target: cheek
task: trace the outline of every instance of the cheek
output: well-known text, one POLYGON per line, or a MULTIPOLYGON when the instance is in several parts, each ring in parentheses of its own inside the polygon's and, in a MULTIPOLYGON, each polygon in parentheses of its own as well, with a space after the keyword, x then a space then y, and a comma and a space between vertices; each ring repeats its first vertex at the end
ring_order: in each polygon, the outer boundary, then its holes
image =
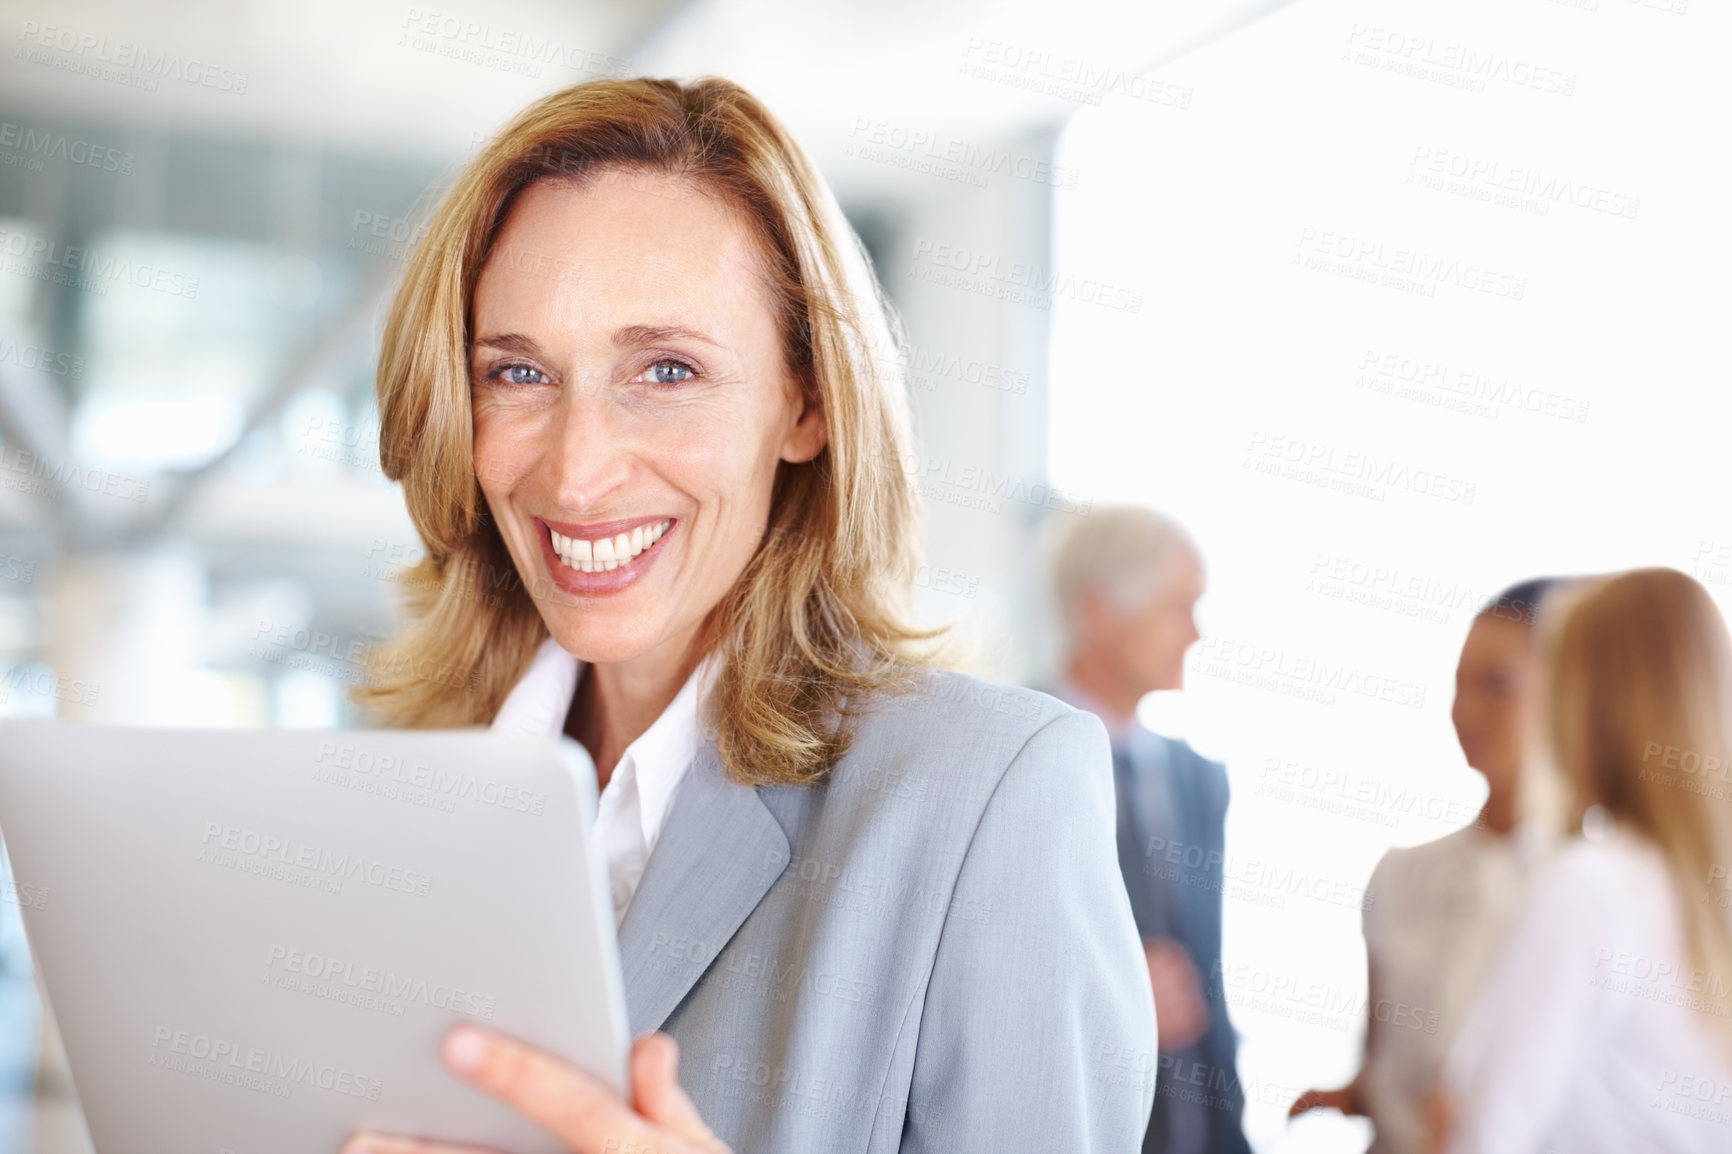
POLYGON ((476 405, 472 418, 472 451, 474 468, 483 491, 491 499, 509 494, 535 466, 547 448, 544 432, 545 421, 532 415, 476 405))
POLYGON ((1172 658, 1177 647, 1179 631, 1169 619, 1163 616, 1152 619, 1146 624, 1142 632, 1142 640, 1151 652, 1151 656, 1165 662, 1172 658))
POLYGON ((1138 667, 1149 673, 1158 673, 1163 671, 1169 660, 1168 646, 1162 629, 1158 623, 1145 620, 1134 628, 1126 631, 1126 640, 1131 649, 1131 657, 1138 667))
POLYGON ((722 514, 735 518, 768 506, 778 458, 777 445, 758 433, 764 417, 761 413, 707 414, 701 419, 667 421, 655 437, 657 459, 665 476, 693 496, 722 504, 722 514))
POLYGON ((689 481, 694 488, 705 492, 726 493, 735 488, 747 465, 737 447, 738 427, 721 420, 663 422, 659 428, 650 430, 648 443, 652 456, 666 471, 689 481))
POLYGON ((504 435, 505 423, 477 408, 472 414, 472 453, 475 470, 484 491, 494 491, 501 477, 509 477, 515 473, 514 454, 505 451, 510 439, 504 435))

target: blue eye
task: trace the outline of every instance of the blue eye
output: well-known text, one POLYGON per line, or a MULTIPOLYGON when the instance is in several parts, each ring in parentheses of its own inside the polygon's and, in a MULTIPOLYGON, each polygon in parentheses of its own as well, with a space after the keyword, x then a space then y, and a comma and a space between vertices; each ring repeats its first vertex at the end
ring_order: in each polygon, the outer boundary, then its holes
POLYGON ((540 371, 524 364, 509 364, 496 370, 492 375, 505 383, 523 385, 542 383, 545 378, 540 371), (532 377, 540 379, 529 379, 532 377))
POLYGON ((657 361, 647 372, 650 383, 669 385, 684 383, 695 375, 695 371, 688 365, 676 360, 657 361))

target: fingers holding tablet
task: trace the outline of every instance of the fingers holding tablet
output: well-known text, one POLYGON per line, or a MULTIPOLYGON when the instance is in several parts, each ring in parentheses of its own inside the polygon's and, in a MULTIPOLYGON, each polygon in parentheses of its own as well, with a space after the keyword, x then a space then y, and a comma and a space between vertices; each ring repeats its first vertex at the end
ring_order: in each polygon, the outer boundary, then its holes
MULTIPOLYGON (((631 1046, 630 1073, 635 1108, 598 1078, 543 1051, 482 1028, 464 1025, 447 1032, 440 1053, 451 1072, 512 1106, 560 1138, 576 1154, 732 1154, 728 1147, 711 1132, 678 1082, 678 1050, 673 1038, 661 1033, 645 1034, 631 1046)), ((365 1132, 352 1135, 340 1154, 486 1154, 478 1147, 440 1143, 404 1136, 365 1132)))
POLYGON ((731 1154, 729 1148, 708 1127, 678 1081, 679 1046, 670 1035, 654 1032, 639 1037, 633 1044, 630 1056, 630 1074, 636 1106, 641 1115, 682 1136, 697 1150, 719 1154, 731 1154))

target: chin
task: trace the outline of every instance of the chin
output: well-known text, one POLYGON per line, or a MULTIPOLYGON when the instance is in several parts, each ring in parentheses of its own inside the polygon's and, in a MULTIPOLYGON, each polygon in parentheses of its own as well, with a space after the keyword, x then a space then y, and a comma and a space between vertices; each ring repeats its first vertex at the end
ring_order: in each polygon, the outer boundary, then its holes
POLYGON ((1167 692, 1181 690, 1184 686, 1184 671, 1182 664, 1176 667, 1160 670, 1151 678, 1149 683, 1151 687, 1147 692, 1167 692))
POLYGON ((604 664, 628 661, 655 647, 663 638, 664 632, 638 623, 597 620, 600 615, 592 611, 575 611, 555 607, 544 615, 550 632, 567 652, 585 662, 604 664))

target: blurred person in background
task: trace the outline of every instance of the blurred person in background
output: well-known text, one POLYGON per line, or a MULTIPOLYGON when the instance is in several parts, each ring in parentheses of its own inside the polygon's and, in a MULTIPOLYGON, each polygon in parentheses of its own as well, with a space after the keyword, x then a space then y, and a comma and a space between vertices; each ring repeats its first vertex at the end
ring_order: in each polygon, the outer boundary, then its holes
POLYGON ((1345 1088, 1307 1091, 1294 1102, 1289 1115, 1325 1107, 1371 1118, 1376 1132, 1368 1154, 1424 1154, 1429 1144, 1429 1108, 1450 1042, 1505 942, 1532 866, 1548 842, 1543 821, 1521 821, 1527 726, 1537 675, 1534 640, 1536 612, 1558 581, 1542 577, 1512 586, 1479 611, 1471 624, 1458 661, 1451 717, 1466 763, 1485 778, 1488 797, 1473 824, 1423 845, 1390 850, 1378 863, 1367 886, 1363 918, 1368 980, 1365 1050, 1360 1073, 1345 1088))
POLYGON ((1098 509, 1069 528, 1056 553, 1053 580, 1068 643, 1054 694, 1101 717, 1110 735, 1117 783, 1119 863, 1143 945, 1156 1007, 1160 1049, 1156 1096, 1143 1149, 1154 1154, 1249 1154, 1241 1123, 1243 1092, 1236 1073, 1236 1036, 1228 1018, 1223 985, 1212 979, 1220 968, 1224 879, 1224 824, 1230 794, 1225 767, 1198 755, 1187 743, 1153 733, 1138 720, 1135 708, 1146 694, 1183 688, 1185 651, 1200 637, 1192 614, 1206 586, 1201 552, 1182 528, 1164 515, 1138 506, 1098 509))
POLYGON ((1732 1150, 1732 852, 1732 643, 1725 621, 1702 584, 1675 569, 1647 568, 1616 575, 1571 593, 1542 617, 1544 664, 1539 704, 1540 730, 1570 791, 1569 836, 1535 879, 1508 946, 1448 1055, 1438 1121, 1447 1154, 1646 1154, 1703 1154, 1732 1150))
MULTIPOLYGON (((1111 851, 1113 796, 1108 737, 1097 719, 1046 696, 945 671, 906 612, 920 541, 918 494, 900 464, 911 451, 904 363, 866 253, 809 158, 761 103, 729 81, 597 80, 546 96, 501 130, 455 179, 406 271, 387 321, 378 370, 381 463, 403 489, 427 556, 408 576, 409 624, 378 656, 365 703, 390 724, 575 739, 592 754, 600 790, 596 831, 613 893, 632 1046, 627 1096, 538 1049, 471 1025, 447 1033, 442 1054, 452 1073, 520 1110, 577 1151, 716 1152, 1134 1151, 1154 1092, 1137 1059, 1156 1049, 1154 1012, 1132 914, 1111 851)), ((350 1140, 349 1154, 457 1149, 370 1133, 350 1140)))

